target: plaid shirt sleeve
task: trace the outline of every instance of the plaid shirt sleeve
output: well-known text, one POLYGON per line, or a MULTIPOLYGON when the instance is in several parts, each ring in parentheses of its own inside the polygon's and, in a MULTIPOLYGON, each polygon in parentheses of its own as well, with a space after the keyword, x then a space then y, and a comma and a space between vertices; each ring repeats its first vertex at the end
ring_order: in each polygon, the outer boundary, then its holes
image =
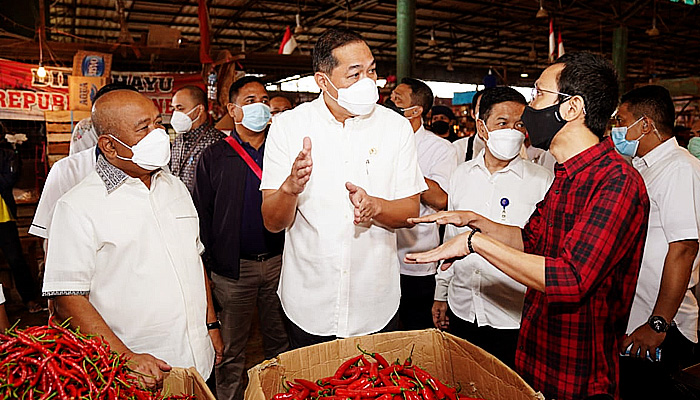
POLYGON ((607 180, 602 188, 595 192, 594 196, 587 201, 587 206, 576 217, 573 228, 566 234, 563 250, 557 258, 547 257, 545 262, 546 298, 550 305, 558 303, 580 303, 593 291, 597 289, 615 266, 626 256, 637 230, 627 228, 642 226, 645 236, 648 211, 648 202, 641 198, 647 192, 639 192, 631 179, 623 174, 607 180))
POLYGON ((544 199, 537 204, 536 208, 525 226, 521 231, 521 234, 524 247, 524 252, 531 254, 537 254, 537 244, 538 240, 544 237, 543 227, 544 223, 544 219, 542 215, 541 208, 546 202, 544 199))

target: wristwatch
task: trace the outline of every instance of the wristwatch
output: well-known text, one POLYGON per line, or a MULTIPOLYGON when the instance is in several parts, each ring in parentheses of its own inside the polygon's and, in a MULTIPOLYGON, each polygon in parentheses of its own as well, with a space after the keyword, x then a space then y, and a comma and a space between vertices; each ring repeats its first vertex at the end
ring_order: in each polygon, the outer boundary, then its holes
POLYGON ((648 320, 648 324, 655 332, 660 333, 664 333, 668 331, 669 327, 669 325, 666 320, 662 317, 657 315, 652 315, 648 320))
POLYGON ((211 323, 207 323, 206 325, 208 330, 220 329, 221 328, 221 324, 219 320, 216 321, 211 323))

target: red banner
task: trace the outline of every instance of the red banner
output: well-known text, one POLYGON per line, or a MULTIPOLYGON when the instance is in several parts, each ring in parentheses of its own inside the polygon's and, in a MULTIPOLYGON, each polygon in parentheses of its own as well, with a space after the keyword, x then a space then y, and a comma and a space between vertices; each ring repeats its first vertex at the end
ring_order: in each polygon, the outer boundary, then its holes
MULTIPOLYGON (((68 90, 68 77, 72 72, 72 68, 50 67, 45 67, 47 74, 44 78, 40 78, 35 74, 39 66, 0 59, 0 119, 43 120, 43 112, 49 110, 60 110, 69 109, 68 90)), ((176 91, 185 86, 190 85, 198 86, 206 90, 200 73, 188 74, 149 72, 125 72, 111 71, 112 82, 120 82, 134 86, 142 93, 153 100, 167 124, 172 113, 171 102, 172 97, 176 91)))

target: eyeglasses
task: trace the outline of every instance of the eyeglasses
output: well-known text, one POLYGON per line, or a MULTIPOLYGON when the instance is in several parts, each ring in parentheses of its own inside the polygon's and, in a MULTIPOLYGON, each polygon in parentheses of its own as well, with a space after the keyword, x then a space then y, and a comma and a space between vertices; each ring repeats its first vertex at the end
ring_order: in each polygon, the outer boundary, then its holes
POLYGON ((552 90, 542 89, 536 85, 532 88, 531 97, 534 101, 534 99, 543 95, 543 92, 561 95, 566 97, 569 98, 574 96, 564 93, 552 90))

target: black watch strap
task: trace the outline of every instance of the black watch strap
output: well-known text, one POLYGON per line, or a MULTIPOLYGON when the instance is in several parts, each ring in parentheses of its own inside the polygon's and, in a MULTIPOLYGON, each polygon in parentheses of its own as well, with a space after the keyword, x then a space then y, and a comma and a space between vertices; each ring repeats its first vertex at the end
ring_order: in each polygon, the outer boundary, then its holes
POLYGON ((216 321, 211 323, 207 323, 206 325, 208 330, 219 329, 221 328, 221 324, 219 320, 216 321))

